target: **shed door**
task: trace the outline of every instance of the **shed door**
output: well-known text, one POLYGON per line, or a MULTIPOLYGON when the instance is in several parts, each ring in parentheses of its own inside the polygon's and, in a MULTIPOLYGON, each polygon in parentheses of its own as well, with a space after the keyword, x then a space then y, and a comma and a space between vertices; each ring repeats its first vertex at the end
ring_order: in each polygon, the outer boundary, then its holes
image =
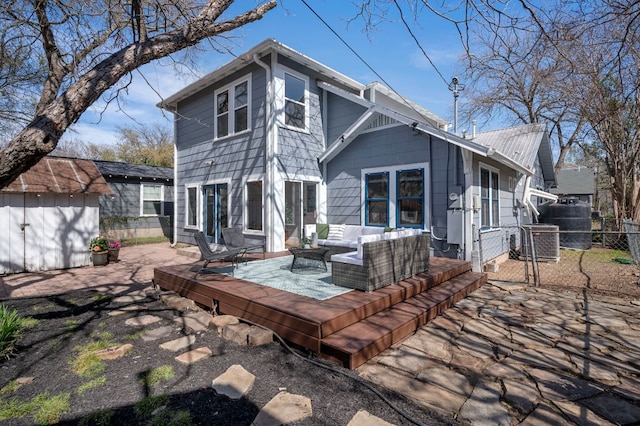
POLYGON ((24 206, 25 200, 23 194, 11 194, 5 193, 0 195, 0 221, 8 235, 0 239, 0 274, 11 273, 24 272, 24 229, 25 225, 24 214, 25 210, 24 206))

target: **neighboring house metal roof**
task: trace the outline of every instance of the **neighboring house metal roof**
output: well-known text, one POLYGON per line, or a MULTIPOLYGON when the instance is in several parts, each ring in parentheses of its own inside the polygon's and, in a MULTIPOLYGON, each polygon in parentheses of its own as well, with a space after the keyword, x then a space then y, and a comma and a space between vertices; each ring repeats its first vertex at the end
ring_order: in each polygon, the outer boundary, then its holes
POLYGON ((532 173, 535 165, 536 157, 539 156, 541 166, 543 175, 546 181, 551 181, 555 180, 552 154, 549 140, 545 125, 537 123, 514 127, 477 133, 473 139, 473 141, 492 150, 497 152, 519 165, 523 168, 532 173))
POLYGON ((21 193, 62 193, 66 194, 93 193, 113 195, 112 191, 93 161, 89 160, 63 158, 55 157, 44 157, 34 166, 20 175, 15 180, 2 190, 2 192, 21 193))
POLYGON ((595 193, 595 176, 594 169, 587 167, 581 167, 577 167, 565 168, 558 170, 556 178, 558 184, 554 187, 550 188, 549 192, 559 195, 591 195, 595 193))
POLYGON ((220 67, 158 103, 157 106, 174 112, 178 103, 183 100, 213 84, 217 81, 245 67, 249 64, 254 62, 254 55, 263 56, 271 52, 276 52, 297 62, 315 71, 324 76, 330 81, 336 82, 354 91, 360 92, 366 89, 366 86, 347 76, 334 70, 307 56, 302 54, 279 42, 273 39, 266 39, 235 59, 220 67))
POLYGON ((147 165, 133 164, 121 162, 115 162, 98 160, 94 160, 97 167, 103 176, 108 177, 129 177, 153 179, 160 179, 169 181, 173 181, 173 168, 169 167, 151 166, 147 165))

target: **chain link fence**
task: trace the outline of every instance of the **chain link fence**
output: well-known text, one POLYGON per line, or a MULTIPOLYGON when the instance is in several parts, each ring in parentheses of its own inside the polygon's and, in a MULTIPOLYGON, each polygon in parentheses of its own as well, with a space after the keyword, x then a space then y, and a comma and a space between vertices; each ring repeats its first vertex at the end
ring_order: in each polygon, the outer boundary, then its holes
POLYGON ((556 225, 532 225, 481 232, 478 238, 481 263, 490 280, 525 282, 531 285, 555 289, 587 290, 605 294, 640 297, 640 225, 625 221, 624 230, 611 230, 610 226, 599 226, 595 223, 591 231, 560 231, 556 225))

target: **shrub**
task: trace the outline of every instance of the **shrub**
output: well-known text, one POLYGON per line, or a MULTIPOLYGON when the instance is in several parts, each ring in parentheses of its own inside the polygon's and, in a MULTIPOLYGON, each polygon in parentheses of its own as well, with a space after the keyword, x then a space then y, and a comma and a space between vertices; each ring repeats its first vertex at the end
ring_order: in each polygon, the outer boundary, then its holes
POLYGON ((16 310, 11 311, 4 305, 0 304, 0 357, 7 357, 12 354, 15 348, 15 344, 21 335, 23 331, 35 325, 37 322, 30 318, 21 317, 16 310))

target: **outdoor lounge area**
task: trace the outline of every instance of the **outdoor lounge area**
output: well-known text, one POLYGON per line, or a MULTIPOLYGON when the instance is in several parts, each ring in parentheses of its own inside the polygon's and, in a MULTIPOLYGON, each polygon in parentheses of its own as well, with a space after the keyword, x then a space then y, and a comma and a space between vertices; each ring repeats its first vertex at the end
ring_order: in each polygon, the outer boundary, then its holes
POLYGON ((470 262, 443 258, 430 258, 428 269, 389 285, 369 291, 356 290, 347 286, 338 286, 331 282, 331 270, 335 263, 327 263, 327 271, 316 263, 304 268, 291 269, 293 257, 287 252, 267 253, 265 261, 261 252, 248 254, 247 263, 233 266, 230 262, 213 267, 194 276, 202 267, 201 262, 154 268, 154 284, 162 289, 171 290, 221 314, 229 314, 267 327, 289 342, 352 369, 357 367, 404 338, 485 283, 486 274, 472 272, 470 262), (325 293, 324 289, 339 290, 334 294, 325 293))

